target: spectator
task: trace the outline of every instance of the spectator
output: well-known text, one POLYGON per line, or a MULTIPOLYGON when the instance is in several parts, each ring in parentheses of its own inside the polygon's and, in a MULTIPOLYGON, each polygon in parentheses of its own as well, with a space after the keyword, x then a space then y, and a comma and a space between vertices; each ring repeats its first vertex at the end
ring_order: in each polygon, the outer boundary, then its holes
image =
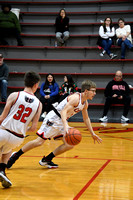
POLYGON ((19 21, 17 17, 14 13, 10 11, 11 9, 11 5, 9 4, 3 4, 1 7, 2 11, 0 13, 0 41, 1 45, 8 45, 8 43, 4 38, 5 36, 9 36, 13 35, 17 39, 18 45, 19 46, 23 46, 23 45, 20 34, 21 33, 21 29, 19 21))
POLYGON ((40 90, 41 97, 40 100, 43 106, 42 110, 42 114, 41 117, 44 118, 47 112, 48 113, 51 109, 52 111, 52 103, 54 103, 58 101, 59 95, 59 87, 57 83, 55 81, 54 75, 50 73, 46 75, 46 78, 45 82, 42 83, 40 90))
POLYGON ((125 23, 124 19, 120 18, 118 21, 119 27, 120 28, 116 29, 116 35, 118 39, 117 40, 118 46, 121 46, 121 59, 125 59, 125 55, 126 47, 128 47, 132 52, 133 50, 133 46, 132 42, 131 29, 130 25, 125 25, 125 23))
POLYGON ((6 102, 7 96, 7 88, 8 80, 9 70, 7 65, 3 62, 4 58, 2 54, 0 52, 0 80, 1 94, 1 98, 2 102, 6 102))
POLYGON ((63 9, 61 9, 57 18, 56 19, 55 23, 56 31, 55 30, 56 34, 56 38, 58 43, 60 43, 61 46, 64 45, 65 41, 69 38, 69 19, 66 15, 66 11, 63 9))
POLYGON ((70 94, 71 94, 78 91, 78 88, 76 84, 73 80, 72 76, 69 74, 68 74, 64 76, 64 82, 61 86, 59 90, 60 97, 58 102, 61 102, 64 98, 70 94))
POLYGON ((101 52, 100 55, 101 56, 103 57, 106 52, 108 56, 112 59, 116 58, 118 56, 116 55, 112 53, 111 53, 110 49, 112 44, 113 44, 113 38, 115 35, 115 29, 112 24, 112 21, 110 17, 107 17, 107 19, 106 17, 102 26, 100 26, 99 31, 99 38, 97 44, 101 47, 103 48, 102 54, 101 52))
POLYGON ((131 101, 131 97, 129 96, 130 90, 129 86, 128 85, 124 80, 123 82, 122 76, 122 72, 120 71, 116 71, 115 78, 113 80, 109 82, 105 89, 104 93, 106 98, 106 101, 104 106, 103 117, 98 120, 102 122, 107 122, 108 120, 107 115, 110 105, 114 103, 117 104, 124 104, 123 116, 122 114, 121 118, 121 122, 126 123, 124 122, 129 122, 129 118, 127 118, 127 117, 129 110, 131 101))

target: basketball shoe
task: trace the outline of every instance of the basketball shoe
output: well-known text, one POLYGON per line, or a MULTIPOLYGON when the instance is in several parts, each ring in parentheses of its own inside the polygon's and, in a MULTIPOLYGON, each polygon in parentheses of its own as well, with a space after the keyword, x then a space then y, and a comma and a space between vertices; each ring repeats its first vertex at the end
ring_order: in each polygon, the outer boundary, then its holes
POLYGON ((108 120, 107 116, 105 116, 101 118, 98 120, 101 122, 107 122, 108 120))
POLYGON ((129 122, 129 118, 125 117, 122 115, 121 118, 121 123, 124 123, 129 122))
POLYGON ((46 160, 46 159, 45 155, 39 162, 39 163, 41 166, 45 166, 49 168, 49 169, 54 168, 58 168, 58 165, 53 163, 50 159, 50 161, 46 160))
POLYGON ((0 182, 1 182, 3 187, 5 188, 9 188, 12 184, 11 182, 7 177, 4 171, 0 171, 0 182))
POLYGON ((8 161, 7 166, 8 169, 12 167, 12 166, 16 161, 19 157, 16 153, 17 152, 13 152, 11 156, 8 161))

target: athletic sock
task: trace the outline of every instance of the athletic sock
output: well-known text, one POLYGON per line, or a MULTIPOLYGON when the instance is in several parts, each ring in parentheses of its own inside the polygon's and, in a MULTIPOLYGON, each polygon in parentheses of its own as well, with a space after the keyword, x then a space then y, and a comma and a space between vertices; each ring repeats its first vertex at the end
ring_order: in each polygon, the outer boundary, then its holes
POLYGON ((52 151, 48 156, 45 157, 45 159, 49 161, 53 159, 55 156, 52 151))
POLYGON ((0 163, 0 171, 6 172, 5 171, 7 165, 4 163, 0 163))
POLYGON ((25 153, 21 150, 23 149, 20 149, 17 153, 16 151, 16 155, 19 157, 23 154, 25 153))

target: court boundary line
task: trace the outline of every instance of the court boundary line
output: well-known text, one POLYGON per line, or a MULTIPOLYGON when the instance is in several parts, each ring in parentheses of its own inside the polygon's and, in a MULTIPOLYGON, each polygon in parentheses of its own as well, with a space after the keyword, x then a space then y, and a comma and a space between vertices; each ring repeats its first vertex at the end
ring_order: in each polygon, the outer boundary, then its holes
POLYGON ((78 200, 79 198, 86 190, 91 184, 99 175, 104 169, 111 161, 112 160, 107 160, 102 166, 93 176, 86 184, 79 192, 74 198, 73 200, 78 200))
MULTIPOLYGON (((103 160, 101 161, 108 160, 114 161, 125 162, 133 162, 133 160, 129 160, 115 159, 101 158, 86 158, 82 157, 84 158, 76 156, 72 157, 59 157, 57 156, 56 158, 60 159, 64 158, 62 159, 80 159, 78 160, 83 159, 84 159, 88 160, 86 159, 91 160, 103 160)), ((40 158, 41 157, 42 159, 42 156, 33 156, 31 155, 27 156, 23 155, 21 156, 26 158, 27 157, 32 157, 30 158, 34 157, 38 158, 36 157, 40 158)))

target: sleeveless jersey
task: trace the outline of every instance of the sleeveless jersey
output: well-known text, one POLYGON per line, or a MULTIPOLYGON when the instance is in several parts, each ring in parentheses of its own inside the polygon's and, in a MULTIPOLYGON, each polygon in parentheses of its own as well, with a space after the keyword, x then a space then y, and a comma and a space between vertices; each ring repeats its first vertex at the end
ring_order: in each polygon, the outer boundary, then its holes
POLYGON ((40 104, 40 102, 37 97, 32 94, 28 93, 24 91, 19 91, 18 94, 17 98, 15 102, 11 108, 9 113, 5 119, 3 121, 1 125, 4 128, 17 133, 22 134, 25 136, 25 134, 27 130, 29 124, 32 120, 38 109, 40 104))
MULTIPOLYGON (((85 104, 85 101, 84 104, 82 104, 81 99, 81 93, 75 93, 79 95, 79 101, 78 105, 74 108, 74 111, 72 108, 72 110, 67 117, 67 119, 68 119, 74 115, 79 112, 84 108, 85 104)), ((68 97, 66 97, 63 101, 62 100, 56 108, 56 110, 60 113, 63 109, 67 103, 68 101, 68 97)), ((57 116, 54 111, 50 111, 47 116, 48 116, 48 117, 50 120, 57 117, 57 116)), ((73 93, 72 95, 74 95, 73 93)))

